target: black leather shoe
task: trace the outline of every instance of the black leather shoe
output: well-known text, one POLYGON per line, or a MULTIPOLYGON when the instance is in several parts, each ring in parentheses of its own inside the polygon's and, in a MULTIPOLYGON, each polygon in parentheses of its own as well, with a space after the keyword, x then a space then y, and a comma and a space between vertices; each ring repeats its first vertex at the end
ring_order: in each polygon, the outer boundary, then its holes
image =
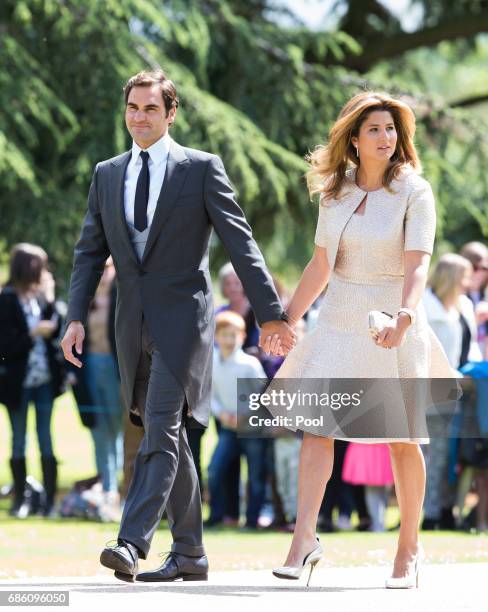
POLYGON ((198 557, 191 557, 173 552, 169 552, 162 566, 155 571, 139 573, 136 577, 136 581, 153 582, 159 582, 174 581, 180 579, 184 581, 208 581, 208 561, 205 555, 198 557))
POLYGON ((138 551, 137 547, 130 543, 119 538, 116 546, 112 547, 107 546, 102 552, 100 558, 100 564, 115 571, 115 577, 126 582, 133 582, 138 570, 138 551))

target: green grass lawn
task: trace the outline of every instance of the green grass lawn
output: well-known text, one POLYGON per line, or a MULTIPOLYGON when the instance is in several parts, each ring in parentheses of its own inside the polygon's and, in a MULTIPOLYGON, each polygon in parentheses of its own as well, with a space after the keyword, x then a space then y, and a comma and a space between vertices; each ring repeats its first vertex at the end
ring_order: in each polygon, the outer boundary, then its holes
MULTIPOLYGON (((67 392, 55 401, 51 428, 53 440, 54 451, 59 463, 58 485, 61 490, 69 490, 75 481, 86 477, 93 476, 96 472, 92 438, 89 430, 82 425, 71 392, 67 392)), ((5 407, 0 404, 0 486, 12 482, 8 460, 10 456, 11 440, 10 425, 5 407)), ((27 458, 27 471, 42 482, 39 455, 39 450, 35 427, 35 410, 31 404, 28 415, 27 458)), ((212 425, 206 432, 203 443, 202 460, 205 472, 216 440, 215 429, 212 425)))
MULTIPOLYGON (((95 474, 95 469, 93 445, 89 430, 81 424, 71 393, 66 393, 56 400, 53 413, 52 430, 54 450, 59 462, 59 486, 64 489, 70 487, 74 481, 95 474)), ((10 425, 5 407, 0 405, 0 484, 11 482, 11 478, 8 460, 10 455, 11 441, 10 425)), ((28 473, 42 481, 39 457, 39 450, 35 428, 35 410, 31 405, 28 416, 27 465, 28 473)))
MULTIPOLYGON (((100 549, 117 535, 117 525, 69 519, 46 520, 39 517, 31 517, 23 521, 11 519, 6 512, 11 500, 0 499, 0 579, 19 577, 93 575, 100 572, 109 573, 98 564, 100 549)), ((206 530, 205 541, 212 569, 217 570, 248 569, 264 569, 279 565, 284 561, 291 535, 264 530, 254 532, 228 528, 206 530)), ((93 447, 89 431, 82 426, 70 394, 66 394, 56 401, 52 427, 55 451, 60 463, 59 485, 62 491, 68 490, 74 481, 95 474, 93 447)), ((322 535, 327 565, 340 566, 391 563, 395 551, 397 532, 377 533, 340 532, 322 535)), ((488 536, 448 532, 429 532, 421 535, 430 562, 461 562, 488 561, 488 536)), ((0 410, 0 485, 11 482, 8 464, 10 448, 10 429, 6 412, 3 406, 0 410)), ((35 432, 34 410, 30 409, 28 429, 29 440, 27 453, 29 473, 40 479, 39 454, 35 432)), ((164 522, 154 538, 150 555, 144 567, 156 566, 159 561, 157 553, 169 550, 170 538, 164 522)), ((205 435, 202 455, 204 474, 216 439, 213 427, 205 435)), ((386 523, 390 527, 398 523, 398 508, 393 504, 388 509, 386 523)))
MULTIPOLYGON (((22 521, 7 519, 0 522, 0 579, 45 576, 87 576, 99 573, 110 575, 98 562, 100 551, 108 541, 115 538, 118 526, 71 520, 45 520, 35 518, 22 521)), ((283 564, 291 538, 289 534, 265 531, 250 532, 230 528, 206 530, 204 540, 212 570, 267 569, 283 564)), ((325 551, 325 566, 390 565, 394 556, 397 536, 395 532, 378 534, 370 533, 344 532, 321 535, 321 541, 325 551)), ((488 536, 461 533, 429 532, 421 536, 430 563, 474 562, 488 562, 488 536)), ((164 525, 156 532, 148 560, 140 563, 143 568, 157 567, 160 561, 157 553, 169 550, 170 540, 168 532, 164 525)))

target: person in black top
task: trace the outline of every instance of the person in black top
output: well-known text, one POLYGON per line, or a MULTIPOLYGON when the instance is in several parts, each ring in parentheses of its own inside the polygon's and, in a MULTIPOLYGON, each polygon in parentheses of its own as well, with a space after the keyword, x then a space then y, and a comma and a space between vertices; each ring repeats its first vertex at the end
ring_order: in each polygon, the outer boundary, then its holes
POLYGON ((63 391, 63 361, 54 341, 59 334, 62 322, 54 301, 54 282, 47 268, 47 255, 43 249, 35 245, 21 243, 14 247, 11 255, 9 280, 0 294, 0 402, 6 405, 12 429, 12 454, 10 462, 14 483, 14 500, 9 514, 24 519, 30 511, 25 499, 26 462, 25 453, 28 403, 33 400, 36 410, 36 425, 41 457, 41 463, 46 497, 43 512, 45 516, 53 516, 57 477, 57 462, 53 452, 50 428, 53 403, 54 398, 63 391))

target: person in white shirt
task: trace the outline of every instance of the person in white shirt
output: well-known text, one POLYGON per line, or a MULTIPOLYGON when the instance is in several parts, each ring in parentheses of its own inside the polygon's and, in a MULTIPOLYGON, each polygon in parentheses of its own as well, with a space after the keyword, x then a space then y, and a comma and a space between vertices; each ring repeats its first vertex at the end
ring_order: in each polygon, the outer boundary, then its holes
POLYGON ((240 315, 231 311, 223 311, 216 316, 216 325, 215 338, 217 345, 214 352, 211 405, 212 412, 222 423, 217 444, 208 469, 211 513, 206 525, 211 526, 221 523, 224 517, 225 503, 225 476, 228 465, 237 456, 245 455, 248 467, 248 485, 249 491, 246 515, 246 527, 251 528, 257 527, 259 515, 264 499, 266 471, 266 438, 237 437, 237 379, 246 379, 240 383, 249 385, 245 392, 260 392, 267 378, 259 359, 245 353, 241 348, 245 338, 245 321, 240 315))
MULTIPOLYGON (((483 358, 477 341, 477 327, 473 303, 466 294, 470 287, 474 268, 467 259, 454 253, 447 253, 439 259, 430 276, 429 285, 424 294, 422 300, 429 323, 442 345, 452 367, 458 369, 468 361, 479 361, 483 358)), ((449 482, 448 472, 449 454, 449 438, 442 436, 433 436, 429 448, 424 450, 426 458, 427 483, 424 504, 424 516, 422 528, 428 530, 440 528, 449 529, 455 528, 452 508, 455 503, 456 486, 449 482)))
POLYGON ((473 304, 466 294, 469 289, 473 272, 473 267, 467 259, 454 253, 449 253, 442 256, 438 261, 432 272, 428 287, 423 295, 422 300, 429 323, 442 345, 452 367, 458 369, 467 361, 479 361, 482 357, 477 341, 476 321, 473 304))

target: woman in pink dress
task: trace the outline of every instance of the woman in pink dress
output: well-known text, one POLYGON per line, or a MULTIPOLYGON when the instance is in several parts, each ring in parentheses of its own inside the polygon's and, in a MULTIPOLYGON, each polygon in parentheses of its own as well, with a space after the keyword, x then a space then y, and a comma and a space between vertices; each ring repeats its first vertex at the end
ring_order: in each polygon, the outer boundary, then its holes
POLYGON ((362 444, 351 442, 346 451, 342 473, 342 481, 355 485, 364 485, 366 505, 371 519, 370 531, 379 532, 385 530, 385 516, 388 498, 388 490, 394 481, 389 450, 387 444, 362 444))

